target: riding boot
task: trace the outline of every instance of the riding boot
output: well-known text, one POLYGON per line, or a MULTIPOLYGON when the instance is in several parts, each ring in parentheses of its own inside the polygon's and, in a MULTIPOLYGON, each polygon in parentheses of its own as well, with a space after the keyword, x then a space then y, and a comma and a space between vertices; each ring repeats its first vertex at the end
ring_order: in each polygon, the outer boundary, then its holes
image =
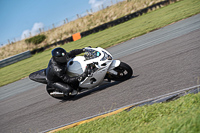
POLYGON ((53 87, 58 89, 64 93, 64 95, 68 96, 69 94, 73 89, 72 87, 67 84, 60 82, 55 82, 57 83, 53 83, 52 86, 53 87))
POLYGON ((76 95, 78 94, 78 91, 74 89, 73 90, 71 93, 71 95, 75 96, 76 95))

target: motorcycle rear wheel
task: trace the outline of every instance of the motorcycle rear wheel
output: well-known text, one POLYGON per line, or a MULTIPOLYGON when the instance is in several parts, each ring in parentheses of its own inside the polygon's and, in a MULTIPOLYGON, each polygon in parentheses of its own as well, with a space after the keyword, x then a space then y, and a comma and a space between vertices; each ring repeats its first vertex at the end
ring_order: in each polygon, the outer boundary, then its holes
POLYGON ((133 71, 131 67, 127 64, 123 62, 121 62, 119 66, 114 69, 115 73, 116 72, 118 73, 116 75, 112 74, 109 76, 111 80, 120 81, 124 81, 130 79, 132 77, 133 71))

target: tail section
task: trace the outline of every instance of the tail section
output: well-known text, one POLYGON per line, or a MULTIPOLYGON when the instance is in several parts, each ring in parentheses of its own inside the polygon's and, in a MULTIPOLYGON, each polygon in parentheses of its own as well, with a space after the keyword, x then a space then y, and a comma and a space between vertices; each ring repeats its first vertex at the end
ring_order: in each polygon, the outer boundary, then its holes
POLYGON ((37 71, 30 74, 29 77, 30 79, 36 82, 43 83, 43 84, 47 84, 46 75, 46 69, 42 69, 42 70, 37 71))

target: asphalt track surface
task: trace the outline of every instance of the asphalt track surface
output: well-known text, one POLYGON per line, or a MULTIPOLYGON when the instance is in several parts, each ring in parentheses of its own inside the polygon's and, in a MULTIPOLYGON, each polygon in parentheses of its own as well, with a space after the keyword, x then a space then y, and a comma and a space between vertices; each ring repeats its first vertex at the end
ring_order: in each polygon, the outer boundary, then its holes
POLYGON ((0 88, 1 95, 0 104, 0 128, 2 133, 8 133, 12 132, 16 133, 20 132, 24 133, 31 132, 39 132, 88 117, 110 110, 134 103, 185 88, 197 85, 199 84, 200 72, 200 14, 173 24, 160 29, 137 38, 128 41, 108 49, 113 54, 115 59, 119 59, 124 62, 128 63, 134 69, 134 74, 132 78, 124 82, 116 82, 93 89, 78 95, 74 99, 67 101, 62 101, 51 98, 46 92, 45 85, 33 82, 28 79, 24 79, 0 88))

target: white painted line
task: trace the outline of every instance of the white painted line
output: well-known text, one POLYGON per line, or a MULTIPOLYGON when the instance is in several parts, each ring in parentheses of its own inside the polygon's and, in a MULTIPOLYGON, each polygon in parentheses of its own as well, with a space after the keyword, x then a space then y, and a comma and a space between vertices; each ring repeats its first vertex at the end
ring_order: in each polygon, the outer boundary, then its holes
POLYGON ((108 111, 107 111, 103 113, 99 114, 84 118, 80 120, 75 121, 67 124, 61 125, 57 127, 44 131, 43 131, 39 133, 44 133, 54 131, 52 130, 58 129, 59 131, 59 128, 63 128, 64 127, 69 126, 75 123, 85 121, 89 119, 93 118, 106 114, 119 110, 124 109, 124 110, 128 108, 126 107, 130 107, 130 108, 137 105, 151 101, 162 98, 172 95, 183 92, 188 91, 195 88, 199 88, 200 86, 200 85, 195 85, 197 86, 193 86, 188 88, 183 89, 173 92, 166 94, 156 97, 145 100, 138 102, 128 105, 115 109, 108 111))
POLYGON ((195 85, 197 86, 194 86, 180 90, 166 94, 153 98, 152 98, 145 100, 132 104, 121 107, 121 108, 125 108, 125 107, 138 105, 146 102, 152 101, 157 99, 166 97, 172 95, 183 92, 188 91, 192 89, 200 87, 200 85, 195 85))

